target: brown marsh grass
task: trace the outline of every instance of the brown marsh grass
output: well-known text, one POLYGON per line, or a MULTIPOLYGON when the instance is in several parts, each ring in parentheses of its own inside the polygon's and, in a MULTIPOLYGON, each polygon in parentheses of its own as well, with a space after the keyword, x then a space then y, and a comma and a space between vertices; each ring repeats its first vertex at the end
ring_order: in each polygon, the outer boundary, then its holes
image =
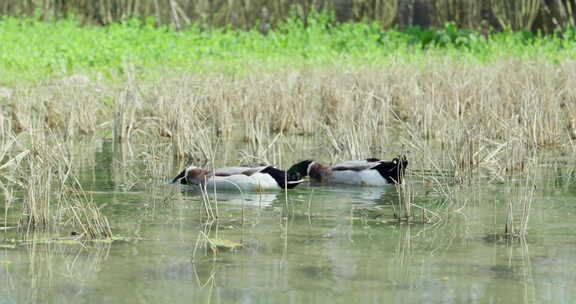
POLYGON ((73 229, 71 233, 86 239, 98 239, 111 237, 112 233, 107 218, 102 214, 89 195, 85 192, 76 176, 70 150, 65 143, 59 143, 52 134, 36 136, 37 141, 31 146, 30 152, 19 169, 18 178, 20 186, 25 190, 20 227, 27 235, 34 230, 54 230, 58 231, 60 227, 69 229, 73 229))
POLYGON ((530 217, 530 212, 534 198, 537 183, 536 178, 536 160, 532 159, 526 166, 526 178, 521 183, 517 183, 512 186, 510 198, 507 204, 507 213, 505 228, 505 235, 510 238, 517 238, 522 239, 526 236, 528 228, 528 224, 530 217))
MULTIPOLYGON (((298 158, 310 158, 301 152, 301 146, 290 144, 289 138, 307 138, 317 150, 315 155, 332 161, 376 156, 387 158, 406 153, 410 161, 409 170, 425 182, 440 184, 438 179, 460 184, 472 184, 487 181, 505 182, 514 176, 523 176, 533 154, 551 151, 574 152, 576 133, 576 63, 569 61, 557 65, 535 62, 505 60, 494 64, 470 65, 447 62, 428 63, 421 66, 391 65, 385 68, 344 71, 334 68, 310 70, 254 73, 246 76, 213 74, 177 74, 154 80, 140 80, 134 69, 126 68, 127 81, 119 83, 106 83, 100 80, 56 81, 33 87, 19 87, 3 105, 0 128, 3 146, 1 168, 25 151, 30 151, 22 165, 21 182, 36 186, 28 196, 41 205, 54 190, 46 181, 60 181, 59 192, 64 180, 70 181, 72 163, 73 156, 51 148, 52 144, 70 142, 78 138, 113 138, 122 148, 136 143, 161 146, 141 155, 143 159, 163 159, 171 153, 174 167, 181 167, 187 162, 212 167, 224 157, 224 163, 264 161, 285 167, 298 158), (231 141, 243 141, 245 146, 232 157, 222 152, 222 146, 231 141)), ((46 212, 40 207, 26 214, 27 223, 41 223, 48 216, 31 212, 46 212)), ((151 176, 168 177, 170 168, 156 164, 150 166, 151 176)), ((439 191, 452 200, 455 196, 450 189, 440 186, 439 191)), ((84 219, 102 217, 89 211, 84 219)), ((77 184, 77 198, 85 198, 77 184)))
MULTIPOLYGON (((242 138, 248 142, 274 137, 278 134, 313 136, 343 158, 355 158, 378 153, 393 153, 399 138, 431 142, 448 153, 455 169, 486 165, 490 160, 488 150, 515 139, 521 139, 529 150, 556 149, 570 150, 576 109, 574 103, 575 64, 571 62, 555 65, 509 60, 486 66, 437 63, 423 67, 407 66, 391 66, 385 69, 344 72, 335 70, 291 71, 280 73, 259 73, 241 78, 216 75, 180 75, 153 81, 140 82, 135 75, 124 85, 86 84, 82 86, 60 85, 17 89, 10 104, 17 105, 16 113, 24 131, 28 129, 32 117, 42 117, 47 128, 56 129, 67 137, 96 134, 105 137, 112 132, 118 141, 172 141, 177 155, 189 153, 199 158, 209 158, 206 140, 242 138)), ((7 107, 7 114, 12 115, 15 110, 7 107)))
MULTIPOLYGON (((35 231, 57 231, 61 227, 67 227, 84 239, 108 238, 112 235, 109 223, 92 200, 83 189, 76 176, 74 157, 72 151, 72 141, 68 141, 71 135, 65 128, 52 130, 60 126, 50 125, 50 119, 43 119, 43 115, 38 113, 34 106, 41 106, 46 104, 31 104, 22 103, 24 107, 29 107, 33 115, 23 116, 22 123, 26 124, 26 131, 18 134, 13 129, 2 114, 0 161, 1 178, 0 183, 5 194, 8 194, 4 212, 8 215, 8 208, 15 207, 9 198, 16 188, 23 192, 23 197, 19 227, 28 237, 35 231)), ((47 106, 45 115, 56 115, 52 106, 47 106)), ((74 125, 69 120, 67 126, 74 125)))

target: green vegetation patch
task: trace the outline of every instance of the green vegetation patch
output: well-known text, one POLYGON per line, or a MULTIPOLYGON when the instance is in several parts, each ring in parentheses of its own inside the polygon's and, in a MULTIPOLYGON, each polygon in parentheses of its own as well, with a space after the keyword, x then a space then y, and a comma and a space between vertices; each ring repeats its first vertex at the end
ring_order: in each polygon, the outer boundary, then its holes
POLYGON ((312 14, 306 26, 298 18, 291 18, 266 35, 254 29, 249 31, 226 28, 203 30, 196 25, 179 32, 165 26, 158 26, 150 19, 146 22, 132 20, 104 27, 82 27, 72 19, 49 22, 42 22, 32 19, 2 18, 0 24, 0 82, 10 83, 14 81, 39 80, 82 72, 92 74, 99 72, 105 75, 122 75, 124 67, 130 64, 143 74, 153 68, 157 68, 200 72, 223 71, 235 73, 242 73, 254 68, 277 69, 288 66, 305 67, 338 66, 346 69, 385 64, 401 61, 419 63, 447 58, 482 63, 508 57, 544 60, 558 62, 576 56, 575 29, 569 29, 551 36, 540 36, 527 32, 507 32, 485 35, 474 31, 457 29, 452 23, 438 30, 427 30, 412 28, 402 32, 395 30, 383 31, 377 23, 336 23, 330 14, 312 14))

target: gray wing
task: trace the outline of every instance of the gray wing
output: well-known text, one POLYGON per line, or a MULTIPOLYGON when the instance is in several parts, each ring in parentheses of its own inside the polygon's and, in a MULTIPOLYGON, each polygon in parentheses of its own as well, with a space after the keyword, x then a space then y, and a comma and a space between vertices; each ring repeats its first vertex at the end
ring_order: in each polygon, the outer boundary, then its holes
POLYGON ((214 170, 213 173, 216 176, 226 176, 237 175, 241 174, 249 176, 253 174, 261 171, 265 169, 267 166, 250 167, 242 166, 234 166, 236 167, 231 167, 219 168, 214 170))
POLYGON ((341 171, 348 170, 357 171, 368 170, 373 168, 377 166, 382 162, 379 161, 375 162, 371 161, 361 160, 350 160, 352 161, 348 161, 336 164, 332 166, 332 170, 337 171, 341 171))

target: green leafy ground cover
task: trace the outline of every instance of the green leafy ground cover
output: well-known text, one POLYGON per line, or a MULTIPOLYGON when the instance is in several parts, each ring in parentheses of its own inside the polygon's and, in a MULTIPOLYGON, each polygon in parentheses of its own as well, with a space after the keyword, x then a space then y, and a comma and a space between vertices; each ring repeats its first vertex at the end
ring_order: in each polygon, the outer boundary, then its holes
POLYGON ((80 73, 100 73, 108 77, 122 74, 122 69, 129 64, 144 74, 156 69, 199 72, 222 71, 234 73, 250 72, 254 69, 279 69, 286 67, 313 68, 327 66, 351 69, 402 62, 421 64, 436 60, 455 60, 460 62, 485 63, 505 58, 541 60, 557 63, 567 59, 576 58, 576 29, 567 29, 554 35, 541 36, 528 32, 483 34, 474 31, 458 29, 449 24, 438 30, 425 30, 418 28, 411 28, 403 32, 395 30, 382 31, 378 24, 355 23, 337 24, 327 14, 315 14, 310 19, 306 28, 299 19, 290 19, 265 36, 256 30, 234 30, 229 28, 204 30, 194 27, 178 32, 166 27, 156 27, 153 21, 143 22, 132 20, 106 27, 82 27, 72 19, 49 22, 42 22, 31 19, 0 18, 0 82, 7 84, 40 80, 80 73))

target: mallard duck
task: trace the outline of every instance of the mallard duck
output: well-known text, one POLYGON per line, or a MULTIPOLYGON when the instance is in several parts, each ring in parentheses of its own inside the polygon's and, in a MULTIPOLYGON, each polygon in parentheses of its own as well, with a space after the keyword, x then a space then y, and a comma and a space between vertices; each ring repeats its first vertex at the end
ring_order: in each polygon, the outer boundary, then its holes
POLYGON ((354 160, 336 164, 332 166, 328 166, 311 160, 305 160, 295 164, 287 171, 290 179, 300 179, 308 175, 313 183, 328 184, 345 184, 363 186, 380 186, 388 184, 396 184, 401 183, 408 163, 405 157, 398 157, 390 161, 385 161, 375 158, 369 158, 365 160, 354 160))
POLYGON ((287 177, 286 172, 268 165, 256 165, 252 166, 241 166, 221 168, 213 170, 204 169, 191 166, 185 169, 181 172, 173 179, 172 183, 178 183, 186 185, 197 185, 206 186, 209 190, 216 186, 216 189, 239 189, 250 191, 257 191, 271 189, 290 189, 295 187, 303 181, 299 179, 291 179, 287 177))

